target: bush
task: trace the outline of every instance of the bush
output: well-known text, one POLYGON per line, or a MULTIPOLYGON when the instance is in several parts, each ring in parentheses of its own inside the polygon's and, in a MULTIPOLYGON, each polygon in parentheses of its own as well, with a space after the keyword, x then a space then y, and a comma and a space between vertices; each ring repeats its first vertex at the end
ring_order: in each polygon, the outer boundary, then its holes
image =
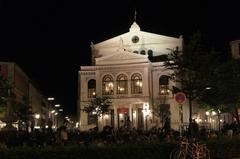
MULTIPOLYGON (((29 147, 18 147, 2 150, 0 150, 0 159, 55 159, 53 158, 60 159, 120 159, 136 159, 134 158, 141 159, 169 159, 169 154, 174 148, 178 146, 177 143, 145 143, 139 144, 134 144, 112 145, 98 145, 100 144, 86 146, 82 145, 76 145, 44 147, 37 147, 33 148, 29 147)), ((236 137, 231 139, 225 137, 221 138, 210 139, 205 142, 210 150, 212 159, 229 159, 233 157, 240 157, 239 151, 240 149, 240 137, 236 137)))
POLYGON ((238 136, 236 136, 232 138, 226 137, 222 137, 209 140, 208 140, 205 142, 207 146, 210 151, 212 158, 217 159, 230 159, 234 157, 240 157, 240 137, 238 136))

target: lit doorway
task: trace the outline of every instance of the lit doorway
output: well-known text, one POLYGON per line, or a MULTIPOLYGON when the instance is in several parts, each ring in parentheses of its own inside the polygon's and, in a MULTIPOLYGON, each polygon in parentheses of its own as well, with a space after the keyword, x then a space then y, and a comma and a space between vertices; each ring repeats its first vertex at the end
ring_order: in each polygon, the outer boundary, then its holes
POLYGON ((118 130, 120 127, 124 127, 124 126, 126 123, 129 117, 129 109, 127 108, 119 108, 117 109, 118 123, 118 130))

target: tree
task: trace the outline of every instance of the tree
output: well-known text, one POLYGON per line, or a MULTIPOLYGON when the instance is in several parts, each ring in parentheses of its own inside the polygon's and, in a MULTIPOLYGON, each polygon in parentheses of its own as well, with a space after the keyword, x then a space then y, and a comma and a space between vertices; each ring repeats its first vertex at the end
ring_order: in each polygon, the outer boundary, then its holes
POLYGON ((16 96, 12 91, 14 87, 14 84, 10 82, 10 80, 0 75, 0 110, 4 115, 2 120, 6 122, 9 126, 14 121, 19 120, 19 128, 23 127, 22 126, 22 122, 25 122, 28 128, 28 122, 31 117, 32 113, 31 112, 31 108, 29 100, 27 97, 22 97, 22 100, 18 100, 17 101, 16 96))
POLYGON ((32 109, 31 104, 28 98, 24 96, 22 97, 22 101, 17 102, 14 104, 14 108, 13 112, 15 117, 20 121, 18 121, 19 127, 21 130, 23 126, 22 123, 25 123, 26 127, 26 131, 28 131, 29 124, 28 124, 32 117, 33 113, 32 114, 32 109))
POLYGON ((112 102, 109 97, 101 97, 97 96, 96 98, 92 99, 88 105, 84 106, 83 111, 87 113, 92 117, 96 119, 98 125, 98 117, 100 117, 104 115, 104 114, 108 114, 109 112, 109 108, 112 104, 112 102))
POLYGON ((4 76, 0 75, 0 106, 2 106, 6 105, 6 97, 10 96, 11 94, 11 89, 13 88, 13 84, 6 78, 4 76))
POLYGON ((160 105, 156 108, 154 110, 155 115, 161 119, 162 126, 162 128, 164 124, 164 120, 167 118, 169 118, 171 113, 170 112, 170 106, 171 105, 167 104, 163 103, 165 104, 158 104, 160 105))
POLYGON ((17 129, 12 126, 12 124, 15 120, 16 121, 13 114, 13 107, 16 102, 15 98, 16 98, 15 94, 12 91, 13 87, 14 88, 12 83, 11 83, 9 79, 1 75, 0 76, 0 106, 1 120, 6 123, 6 126, 1 130, 6 131, 14 131, 17 129))
MULTIPOLYGON (((215 110, 217 111, 219 116, 220 116, 219 112, 228 112, 232 114, 236 119, 238 124, 240 124, 239 113, 238 115, 238 110, 240 107, 240 59, 231 59, 217 66, 212 77, 212 82, 210 85, 209 89, 204 92, 199 100, 205 106, 210 106, 210 108, 215 110)), ((219 125, 220 123, 220 118, 219 119, 219 125)))
POLYGON ((182 51, 177 48, 171 52, 168 56, 168 60, 164 64, 165 68, 172 70, 172 72, 170 75, 170 79, 179 84, 180 86, 179 90, 185 93, 188 99, 189 103, 189 122, 190 134, 192 137, 192 102, 196 99, 201 96, 202 92, 204 92, 206 87, 211 83, 211 77, 214 70, 219 61, 218 57, 219 53, 209 47, 209 46, 206 42, 205 38, 200 32, 196 32, 198 33, 193 34, 186 43, 184 43, 182 51))

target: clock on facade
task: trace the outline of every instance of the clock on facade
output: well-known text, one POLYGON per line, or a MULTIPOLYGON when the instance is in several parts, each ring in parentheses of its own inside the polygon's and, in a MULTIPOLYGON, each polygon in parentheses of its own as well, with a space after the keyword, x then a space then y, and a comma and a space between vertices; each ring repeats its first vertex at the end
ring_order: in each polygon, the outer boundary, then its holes
POLYGON ((139 41, 139 37, 137 36, 133 36, 132 38, 132 42, 135 43, 137 43, 139 41))

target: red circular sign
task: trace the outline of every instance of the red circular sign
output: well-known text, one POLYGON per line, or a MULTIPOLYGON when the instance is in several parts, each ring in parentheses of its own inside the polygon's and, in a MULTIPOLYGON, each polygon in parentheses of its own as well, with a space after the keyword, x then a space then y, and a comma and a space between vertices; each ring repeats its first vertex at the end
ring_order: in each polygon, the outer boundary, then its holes
POLYGON ((176 102, 180 104, 184 103, 186 99, 186 97, 184 93, 182 92, 178 92, 177 94, 176 92, 175 98, 176 102))

